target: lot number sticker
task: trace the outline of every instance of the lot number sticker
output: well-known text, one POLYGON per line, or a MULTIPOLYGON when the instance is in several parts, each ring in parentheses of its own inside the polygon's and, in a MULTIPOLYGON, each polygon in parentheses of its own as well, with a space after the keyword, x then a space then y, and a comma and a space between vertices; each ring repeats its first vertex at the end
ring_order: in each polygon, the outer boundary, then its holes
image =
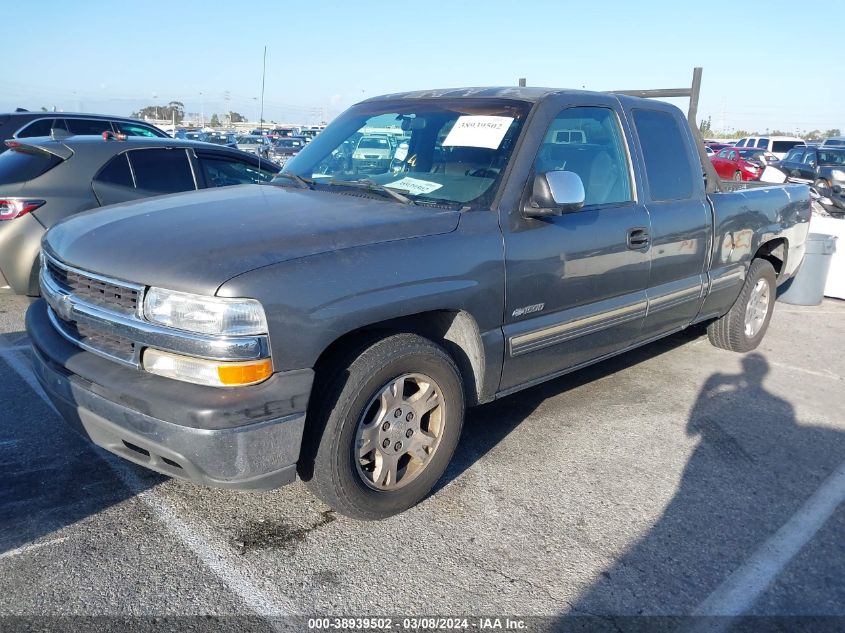
POLYGON ((400 180, 387 184, 386 186, 397 189, 401 189, 413 194, 426 194, 434 191, 444 186, 441 184, 409 177, 405 177, 400 180))
POLYGON ((498 148, 511 123, 515 119, 511 117, 497 116, 460 116, 441 145, 445 146, 453 146, 474 147, 494 149, 498 148))

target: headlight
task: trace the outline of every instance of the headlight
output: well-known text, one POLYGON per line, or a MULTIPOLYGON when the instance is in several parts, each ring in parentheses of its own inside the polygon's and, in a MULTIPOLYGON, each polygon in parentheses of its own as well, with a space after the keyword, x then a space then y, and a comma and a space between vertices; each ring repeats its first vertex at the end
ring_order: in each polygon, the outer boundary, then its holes
POLYGON ((839 180, 845 180, 845 171, 837 169, 831 171, 831 173, 832 179, 839 180))
POLYGON ((144 317, 149 321, 182 330, 204 334, 219 335, 251 335, 268 333, 266 318, 261 304, 253 299, 234 299, 203 296, 151 287, 145 294, 143 309, 144 317))

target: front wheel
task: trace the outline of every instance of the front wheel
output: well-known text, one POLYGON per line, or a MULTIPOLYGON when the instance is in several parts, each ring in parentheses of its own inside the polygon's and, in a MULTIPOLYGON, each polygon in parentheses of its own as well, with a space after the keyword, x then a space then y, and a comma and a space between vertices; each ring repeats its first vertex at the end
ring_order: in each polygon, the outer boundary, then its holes
POLYGON ((727 314, 711 323, 707 329, 709 340, 714 346, 736 352, 747 352, 756 348, 762 340, 768 327, 773 312, 776 295, 776 273, 771 263, 763 259, 754 259, 751 265, 739 296, 727 314))
POLYGON ((307 423, 320 430, 317 442, 312 474, 307 484, 313 493, 339 513, 358 519, 382 519, 408 509, 425 497, 444 472, 458 443, 464 416, 464 398, 459 370, 449 355, 432 341, 413 334, 396 334, 379 340, 366 347, 347 365, 338 367, 314 410, 316 416, 307 423))

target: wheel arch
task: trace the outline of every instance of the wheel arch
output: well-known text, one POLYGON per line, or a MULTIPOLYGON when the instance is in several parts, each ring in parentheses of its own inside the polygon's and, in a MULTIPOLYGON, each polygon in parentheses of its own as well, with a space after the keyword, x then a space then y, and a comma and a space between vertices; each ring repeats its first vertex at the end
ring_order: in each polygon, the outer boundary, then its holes
POLYGON ((366 343, 391 334, 402 333, 414 333, 440 344, 453 359, 461 372, 466 405, 471 406, 489 401, 492 390, 485 382, 487 360, 477 320, 467 311, 459 309, 438 309, 395 317, 365 325, 347 332, 333 340, 320 354, 315 365, 318 380, 334 366, 338 361, 366 343))
POLYGON ((784 237, 779 237, 766 241, 759 246, 751 260, 758 259, 764 259, 770 262, 775 270, 777 277, 780 278, 782 273, 787 270, 786 266, 789 249, 788 239, 784 237))

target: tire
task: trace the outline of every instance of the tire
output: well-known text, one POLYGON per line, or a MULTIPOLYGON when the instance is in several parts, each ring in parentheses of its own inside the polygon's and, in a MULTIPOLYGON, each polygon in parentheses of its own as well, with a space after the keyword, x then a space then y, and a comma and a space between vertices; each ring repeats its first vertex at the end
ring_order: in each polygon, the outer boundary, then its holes
POLYGON ((762 340, 767 330, 773 312, 776 295, 776 273, 771 263, 762 259, 754 259, 750 267, 740 294, 728 313, 708 325, 707 331, 710 342, 716 347, 737 352, 747 352, 756 348, 762 340), (766 297, 762 297, 762 290, 765 286, 766 297), (753 302, 754 306, 748 305, 753 302))
POLYGON ((736 181, 742 181, 742 174, 740 171, 736 171, 733 176, 733 180, 736 181))
POLYGON ((831 189, 830 184, 827 180, 823 179, 817 179, 813 185, 817 192, 821 193, 821 189, 831 189))
POLYGON ((464 415, 464 395, 460 373, 453 359, 440 347, 428 339, 412 334, 395 334, 364 345, 336 366, 334 374, 320 392, 306 436, 306 442, 310 441, 313 464, 300 469, 311 492, 337 512, 356 519, 379 520, 407 510, 424 498, 446 470, 460 438, 464 415))

